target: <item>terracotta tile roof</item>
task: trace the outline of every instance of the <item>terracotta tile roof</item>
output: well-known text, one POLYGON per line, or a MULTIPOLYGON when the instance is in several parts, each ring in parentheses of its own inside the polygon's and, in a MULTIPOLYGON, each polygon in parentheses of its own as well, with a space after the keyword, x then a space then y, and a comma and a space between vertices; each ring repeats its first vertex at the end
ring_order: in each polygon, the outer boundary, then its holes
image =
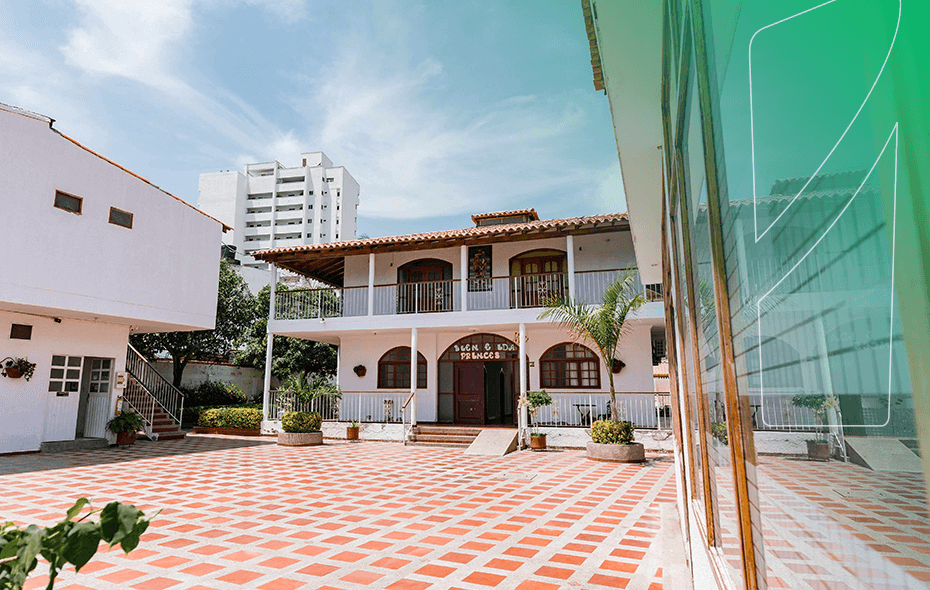
POLYGON ((473 222, 477 223, 479 220, 491 218, 507 217, 521 215, 530 215, 535 220, 539 220, 539 216, 533 207, 529 209, 524 209, 509 211, 494 212, 472 215, 471 218, 473 222))
POLYGON ((601 61, 600 58, 595 25, 594 20, 596 15, 592 6, 590 0, 581 0, 587 36, 589 41, 589 48, 590 52, 594 86, 597 91, 605 90, 605 86, 601 61))
POLYGON ((464 228, 460 229, 345 241, 332 243, 290 246, 252 252, 250 255, 257 259, 276 263, 279 267, 337 286, 342 286, 345 256, 365 254, 445 248, 461 245, 477 245, 492 244, 499 241, 514 241, 540 239, 576 234, 622 231, 628 228, 628 217, 625 212, 599 215, 464 228))

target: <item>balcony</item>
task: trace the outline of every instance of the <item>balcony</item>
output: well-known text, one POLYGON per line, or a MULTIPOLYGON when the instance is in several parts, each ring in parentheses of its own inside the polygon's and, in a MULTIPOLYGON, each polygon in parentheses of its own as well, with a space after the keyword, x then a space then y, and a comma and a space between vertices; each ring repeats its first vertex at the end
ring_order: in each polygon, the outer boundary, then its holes
MULTIPOLYGON (((465 309, 463 309, 461 281, 457 279, 373 286, 372 311, 374 316, 540 308, 552 297, 566 297, 569 292, 568 273, 544 273, 539 274, 481 279, 469 279, 465 293, 465 309)), ((327 289, 308 289, 283 291, 276 294, 274 320, 296 320, 320 318, 359 317, 368 315, 368 286, 327 289)), ((575 299, 583 303, 590 304, 599 302, 606 288, 624 271, 618 270, 575 272, 575 299)), ((642 286, 637 273, 634 283, 636 289, 644 292, 647 302, 662 301, 661 285, 642 286)))

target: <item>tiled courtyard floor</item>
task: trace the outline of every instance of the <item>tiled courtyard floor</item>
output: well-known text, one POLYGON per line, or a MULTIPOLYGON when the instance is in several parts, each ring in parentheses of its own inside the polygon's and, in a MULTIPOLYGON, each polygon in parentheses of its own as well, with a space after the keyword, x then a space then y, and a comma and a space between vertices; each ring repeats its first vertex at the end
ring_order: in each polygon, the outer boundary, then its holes
MULTIPOLYGON (((651 458, 645 466, 598 463, 587 460, 582 452, 514 453, 503 458, 467 456, 457 449, 410 447, 387 443, 331 444, 302 448, 278 447, 273 440, 201 435, 179 441, 141 442, 131 448, 52 455, 25 455, 0 458, 0 520, 52 524, 80 495, 90 497, 98 509, 111 499, 134 503, 148 513, 162 509, 137 549, 126 557, 118 549, 97 555, 80 573, 65 572, 56 589, 227 589, 257 588, 261 590, 389 588, 393 590, 430 588, 550 590, 561 588, 620 588, 654 590, 662 588, 658 530, 660 503, 675 501, 675 487, 671 457, 651 458)), ((26 588, 44 587, 47 579, 36 575, 26 588)))

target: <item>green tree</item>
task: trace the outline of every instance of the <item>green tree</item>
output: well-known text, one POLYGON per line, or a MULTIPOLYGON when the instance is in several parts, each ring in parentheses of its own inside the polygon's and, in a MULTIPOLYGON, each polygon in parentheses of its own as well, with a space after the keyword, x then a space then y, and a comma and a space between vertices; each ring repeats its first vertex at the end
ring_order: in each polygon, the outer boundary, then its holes
MULTIPOLYGON (((282 382, 294 375, 314 375, 328 378, 335 376, 337 359, 336 348, 328 344, 297 338, 275 335, 273 345, 272 374, 282 382)), ((270 300, 270 286, 265 286, 256 297, 258 313, 256 318, 247 330, 241 351, 236 357, 234 362, 240 366, 253 367, 264 371, 267 346, 267 317, 270 300)), ((276 292, 284 292, 290 290, 282 282, 276 286, 276 292)))
POLYGON ((256 297, 252 295, 244 279, 223 259, 220 264, 215 329, 200 331, 142 334, 131 335, 130 341, 139 352, 151 360, 166 351, 171 356, 173 367, 173 383, 176 388, 180 386, 184 369, 191 360, 208 360, 227 355, 239 345, 247 329, 262 313, 257 306, 256 297))
MULTIPOLYGON (((643 293, 636 290, 634 284, 636 272, 629 272, 622 275, 606 289, 599 304, 589 305, 564 298, 554 297, 546 302, 546 309, 539 315, 539 319, 549 319, 558 323, 576 337, 594 346, 606 367, 611 368, 620 341, 628 328, 626 322, 630 314, 646 303, 643 293)), ((608 369, 611 403, 611 421, 618 421, 613 371, 608 369)))

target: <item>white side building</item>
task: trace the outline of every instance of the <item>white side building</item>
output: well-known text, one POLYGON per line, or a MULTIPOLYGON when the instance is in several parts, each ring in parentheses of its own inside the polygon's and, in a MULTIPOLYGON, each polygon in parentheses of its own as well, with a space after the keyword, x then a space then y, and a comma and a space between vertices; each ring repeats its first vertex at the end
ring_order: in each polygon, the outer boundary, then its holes
POLYGON ((37 451, 43 442, 105 437, 104 424, 114 413, 121 390, 116 376, 126 370, 129 333, 199 330, 214 328, 222 223, 53 129, 53 119, 0 104, 0 200, 4 210, 0 243, 7 269, 0 277, 0 366, 6 358, 22 358, 37 365, 31 380, 0 376, 0 453, 37 451))
POLYGON ((277 162, 247 164, 243 172, 233 171, 202 174, 199 180, 199 196, 198 207, 234 228, 233 235, 226 238, 226 242, 234 245, 245 269, 243 274, 250 283, 254 282, 248 268, 267 269, 267 264, 254 260, 249 254, 254 251, 281 247, 327 243, 355 239, 360 187, 345 167, 337 166, 322 152, 301 153, 299 166, 288 168, 277 162))

